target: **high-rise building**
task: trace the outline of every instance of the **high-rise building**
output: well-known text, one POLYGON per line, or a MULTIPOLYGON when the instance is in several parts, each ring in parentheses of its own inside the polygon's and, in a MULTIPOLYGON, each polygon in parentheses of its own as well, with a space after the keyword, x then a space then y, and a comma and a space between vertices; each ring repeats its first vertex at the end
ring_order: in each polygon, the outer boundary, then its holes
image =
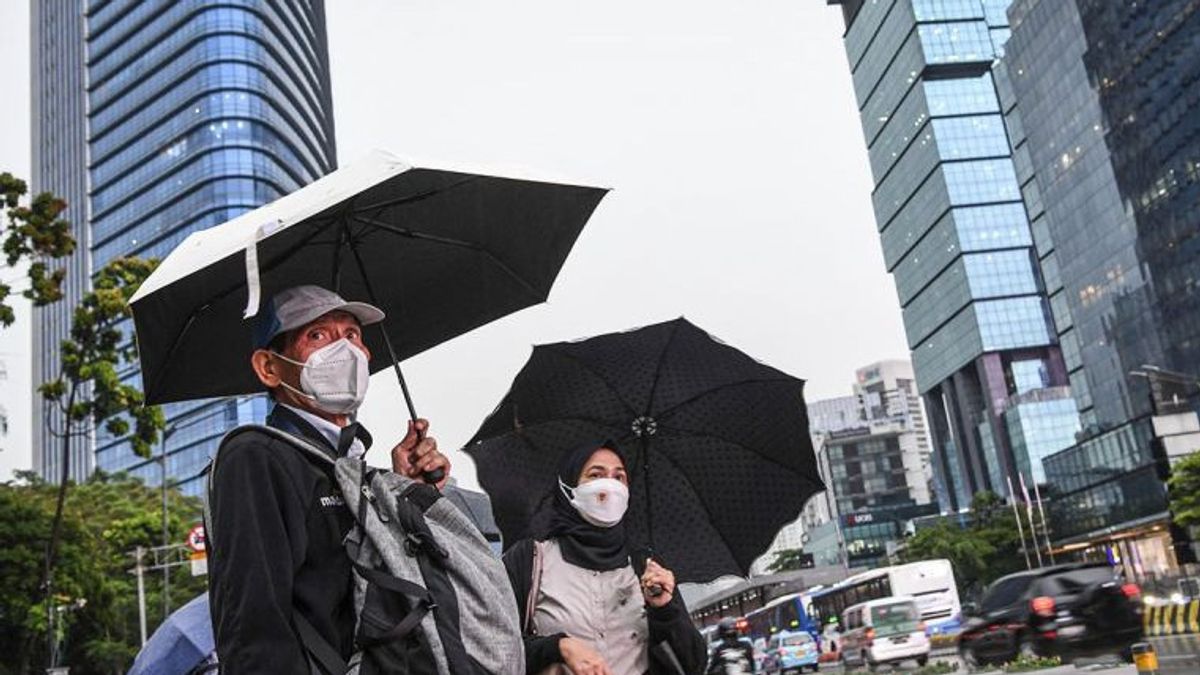
MULTIPOLYGON (((74 305, 89 288, 90 265, 87 196, 87 123, 85 19, 81 0, 49 0, 30 3, 31 39, 32 174, 29 181, 32 195, 48 190, 66 201, 67 209, 63 215, 71 224, 77 247, 77 254, 56 264, 66 268, 64 300, 44 308, 34 308, 32 315, 32 425, 33 469, 48 480, 57 481, 62 478, 62 439, 52 432, 64 430, 64 416, 55 408, 43 406, 37 387, 61 374, 60 343, 68 334, 74 305)), ((94 465, 90 432, 67 440, 69 477, 77 481, 87 478, 94 465)))
MULTIPOLYGON (((302 187, 336 167, 324 2, 283 3, 255 0, 152 3, 127 0, 56 1, 52 7, 73 20, 60 19, 61 33, 43 35, 35 18, 35 53, 61 65, 59 73, 35 68, 35 89, 48 101, 59 86, 64 99, 74 96, 62 122, 74 133, 56 143, 35 139, 34 154, 46 172, 61 171, 75 181, 87 180, 86 237, 78 255, 91 261, 76 263, 94 271, 119 256, 162 257, 191 232, 217 224, 302 187)), ((186 492, 199 491, 198 473, 223 433, 233 425, 264 417, 266 404, 262 397, 178 403, 168 406, 167 470, 186 492)), ((97 428, 93 435, 94 466, 107 471, 126 471, 157 483, 157 461, 134 456, 128 443, 97 428)), ((46 316, 38 331, 45 363, 68 327, 46 316)), ((137 382, 140 373, 131 365, 120 376, 137 382)), ((71 307, 82 292, 75 287, 64 304, 71 307)), ((53 367, 40 369, 44 378, 53 367)), ((87 274, 74 274, 77 283, 87 274)))
POLYGON ((1154 405, 1150 381, 1163 378, 1162 370, 1183 372, 1185 381, 1200 375, 1200 317, 1195 279, 1200 272, 1200 210, 1200 120, 1194 112, 1200 96, 1194 65, 1200 61, 1200 3, 1186 0, 1150 4, 1080 0, 1015 0, 1009 12, 1013 30, 1004 63, 1012 89, 1013 118, 1023 134, 1018 153, 1034 222, 1033 232, 1082 429, 1077 444, 1045 458, 1055 544, 1117 560, 1131 561, 1130 574, 1165 571, 1173 565, 1167 498, 1154 436, 1164 434, 1166 405, 1154 405))
MULTIPOLYGON (((938 512, 934 494, 928 432, 911 365, 905 361, 884 361, 857 370, 853 396, 817 401, 808 404, 810 426, 818 451, 819 469, 828 490, 809 501, 813 514, 836 520, 841 542, 825 537, 826 543, 816 542, 805 550, 826 563, 830 557, 827 543, 844 546, 843 562, 852 567, 876 565, 885 559, 893 545, 902 539, 907 520, 938 512)), ((813 532, 822 524, 811 518, 800 521, 806 531, 813 532)))
POLYGON ((992 69, 1009 35, 1006 0, 828 0, 842 8, 847 28, 844 40, 875 185, 872 198, 885 261, 895 281, 919 391, 924 398, 933 444, 933 462, 942 510, 955 511, 968 505, 974 493, 986 490, 1007 496, 1009 481, 1033 472, 1041 457, 1072 442, 1079 419, 1069 399, 1067 373, 1055 336, 995 78, 992 69))

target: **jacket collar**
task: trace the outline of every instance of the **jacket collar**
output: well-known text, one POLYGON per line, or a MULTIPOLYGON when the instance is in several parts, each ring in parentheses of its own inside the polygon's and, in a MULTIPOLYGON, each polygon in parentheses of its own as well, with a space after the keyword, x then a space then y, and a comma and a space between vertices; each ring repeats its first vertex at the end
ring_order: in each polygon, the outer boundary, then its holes
POLYGON ((285 406, 275 404, 265 421, 268 426, 299 436, 327 450, 333 459, 343 456, 356 438, 362 441, 364 448, 369 449, 372 443, 371 435, 362 425, 356 422, 344 427, 337 447, 333 446, 327 436, 299 415, 285 406))

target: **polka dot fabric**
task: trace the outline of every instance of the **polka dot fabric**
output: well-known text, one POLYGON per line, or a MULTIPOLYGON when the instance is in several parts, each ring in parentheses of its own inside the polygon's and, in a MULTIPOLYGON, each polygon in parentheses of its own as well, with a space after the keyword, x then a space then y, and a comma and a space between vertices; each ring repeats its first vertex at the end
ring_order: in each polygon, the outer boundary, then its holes
POLYGON ((629 459, 632 483, 630 509, 625 522, 632 549, 653 551, 684 581, 704 582, 726 574, 747 575, 751 562, 766 550, 780 527, 796 518, 807 499, 823 489, 817 471, 802 394, 804 381, 762 364, 712 337, 683 318, 626 332, 536 347, 508 393, 465 450, 475 459, 481 484, 491 495, 498 522, 509 544, 526 536, 550 485, 559 454, 585 442, 610 438, 619 443, 629 459))

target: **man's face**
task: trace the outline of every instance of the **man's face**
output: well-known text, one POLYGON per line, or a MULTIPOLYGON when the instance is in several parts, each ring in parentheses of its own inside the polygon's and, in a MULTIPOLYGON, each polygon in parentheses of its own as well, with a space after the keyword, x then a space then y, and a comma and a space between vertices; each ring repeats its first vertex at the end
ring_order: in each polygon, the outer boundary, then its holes
POLYGON ((346 339, 370 359, 370 352, 363 341, 361 325, 353 315, 345 312, 335 311, 322 316, 300 328, 290 331, 282 337, 281 344, 275 342, 273 350, 258 349, 252 358, 252 364, 256 373, 265 386, 273 391, 274 400, 325 416, 308 398, 297 394, 279 383, 284 382, 293 389, 299 390, 302 365, 312 353, 342 339, 346 339), (274 350, 287 359, 275 355, 274 350))
POLYGON ((370 353, 363 340, 361 326, 354 316, 345 312, 335 311, 327 314, 298 329, 289 332, 285 337, 282 354, 295 361, 303 363, 315 351, 344 338, 361 350, 370 358, 370 353))

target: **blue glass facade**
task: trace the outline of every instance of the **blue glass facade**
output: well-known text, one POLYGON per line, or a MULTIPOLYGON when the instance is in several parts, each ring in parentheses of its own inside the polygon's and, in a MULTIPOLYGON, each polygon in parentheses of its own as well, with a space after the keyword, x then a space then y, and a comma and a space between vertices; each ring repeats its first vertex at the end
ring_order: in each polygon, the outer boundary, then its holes
MULTIPOLYGON (((72 233, 80 250, 86 250, 91 237, 87 221, 87 177, 85 49, 82 0, 47 0, 31 3, 32 160, 31 193, 52 192, 67 202, 65 217, 72 225, 72 233)), ((88 255, 75 255, 60 263, 67 271, 63 290, 66 301, 33 310, 32 369, 33 389, 61 375, 60 342, 69 330, 74 304, 89 288, 90 265, 88 255)), ((48 481, 57 482, 62 476, 62 440, 53 433, 64 428, 64 416, 54 407, 46 406, 34 392, 31 423, 34 470, 48 481)), ((94 460, 90 438, 79 437, 69 440, 68 474, 71 480, 81 481, 91 474, 94 460)))
POLYGON ((1194 280, 1200 272, 1200 211, 1200 120, 1194 112, 1200 96, 1193 65, 1200 61, 1200 15, 1195 2, 1119 3, 1100 1, 1017 0, 1010 11, 1014 31, 1005 57, 1017 116, 1028 143, 1018 147, 1022 179, 1033 219, 1033 233, 1082 427, 1079 443, 1045 460, 1057 543, 1101 541, 1120 531, 1126 533, 1167 518, 1166 491, 1153 466, 1150 393, 1147 380, 1130 374, 1149 365, 1194 375, 1200 372, 1200 314, 1194 280))
POLYGON ((1018 407, 1016 395, 1037 391, 1061 391, 1068 383, 1055 335, 1012 148, 1014 130, 1010 129, 993 67, 1008 38, 1007 0, 848 0, 841 3, 848 28, 844 39, 875 184, 872 198, 886 264, 895 281, 920 393, 925 397, 935 444, 934 463, 945 511, 967 506, 974 493, 984 490, 1007 494, 1007 478, 1032 471, 1031 461, 1073 442, 1073 436, 1051 449, 1064 434, 1034 433, 1047 428, 1076 430, 1078 417, 1071 406, 1026 403, 1018 407), (1036 387, 1030 386, 1030 364, 1040 374, 1036 387))
MULTIPOLYGON (((220 223, 299 188, 336 168, 324 10, 321 0, 276 2, 261 0, 181 0, 170 3, 94 0, 86 4, 87 135, 90 214, 90 257, 93 270, 120 256, 162 257, 191 232, 220 223)), ((264 399, 248 398, 167 405, 169 431, 166 443, 168 472, 185 492, 198 493, 202 482, 196 477, 224 432, 237 424, 262 419, 267 409, 264 399)), ((134 456, 128 443, 97 428, 94 439, 95 467, 107 471, 126 471, 157 484, 159 462, 134 456)), ((127 381, 138 383, 139 373, 130 365, 121 375, 127 381)))

